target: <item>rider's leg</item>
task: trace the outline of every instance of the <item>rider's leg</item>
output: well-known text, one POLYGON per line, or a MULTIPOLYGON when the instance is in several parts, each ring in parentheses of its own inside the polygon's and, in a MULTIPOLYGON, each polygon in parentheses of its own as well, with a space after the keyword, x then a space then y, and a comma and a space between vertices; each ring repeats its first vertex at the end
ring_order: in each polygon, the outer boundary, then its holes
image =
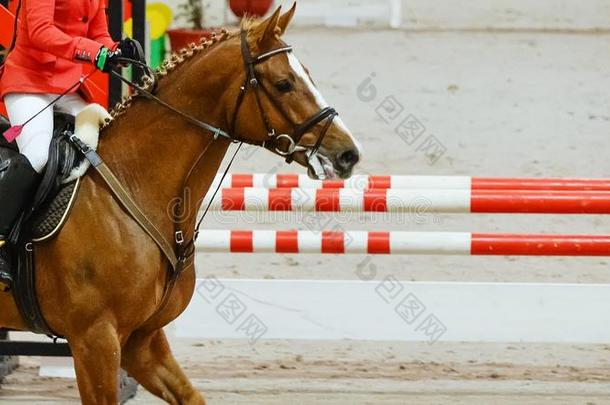
POLYGON ((71 93, 66 95, 56 102, 55 106, 55 110, 75 116, 89 104, 77 93, 71 93))
POLYGON ((56 102, 55 106, 55 110, 73 116, 75 119, 75 135, 77 135, 82 142, 86 140, 82 138, 82 134, 78 134, 78 121, 77 117, 82 110, 89 105, 78 93, 72 93, 66 95, 56 102))
MULTIPOLYGON (((25 125, 21 133, 16 140, 20 153, 27 157, 34 170, 41 174, 47 162, 49 150, 53 132, 53 107, 49 107, 25 125)), ((52 101, 55 96, 48 94, 23 94, 7 94, 4 99, 11 125, 20 125, 40 111, 52 101)))
MULTIPOLYGON (((24 126, 22 132, 16 140, 21 154, 3 162, 0 172, 0 225, 0 291, 9 288, 12 282, 10 261, 5 242, 13 224, 31 198, 39 179, 38 173, 42 172, 48 158, 48 152, 53 130, 53 115, 52 108, 48 108, 24 126)), ((4 98, 10 121, 12 125, 20 125, 44 108, 53 98, 49 95, 25 94, 8 94, 4 98)))

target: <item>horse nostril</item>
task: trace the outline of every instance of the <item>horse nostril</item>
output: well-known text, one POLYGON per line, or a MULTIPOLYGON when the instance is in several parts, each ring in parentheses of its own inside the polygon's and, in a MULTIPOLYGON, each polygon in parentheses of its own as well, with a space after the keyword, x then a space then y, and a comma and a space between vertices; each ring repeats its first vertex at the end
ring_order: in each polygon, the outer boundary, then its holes
POLYGON ((338 158, 339 163, 342 167, 346 169, 350 169, 357 164, 360 159, 360 153, 355 149, 349 149, 340 154, 338 158))

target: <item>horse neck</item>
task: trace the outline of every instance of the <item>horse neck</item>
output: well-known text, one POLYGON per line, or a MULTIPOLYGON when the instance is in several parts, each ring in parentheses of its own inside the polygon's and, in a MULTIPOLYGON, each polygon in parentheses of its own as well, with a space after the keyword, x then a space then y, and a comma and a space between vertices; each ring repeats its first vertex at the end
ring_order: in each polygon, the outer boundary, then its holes
MULTIPOLYGON (((185 230, 188 237, 192 231, 203 198, 210 187, 230 143, 223 139, 213 140, 211 135, 187 122, 182 118, 152 101, 137 99, 123 115, 117 118, 103 135, 99 150, 100 154, 115 173, 121 182, 129 191, 146 214, 164 234, 171 235, 175 229, 174 222, 179 222, 179 229, 185 230)), ((181 110, 188 111, 189 100, 184 98, 172 85, 158 91, 159 98, 181 110)), ((212 123, 222 122, 219 111, 199 119, 212 123)), ((208 94, 205 99, 197 100, 198 103, 213 103, 214 94, 208 94)))

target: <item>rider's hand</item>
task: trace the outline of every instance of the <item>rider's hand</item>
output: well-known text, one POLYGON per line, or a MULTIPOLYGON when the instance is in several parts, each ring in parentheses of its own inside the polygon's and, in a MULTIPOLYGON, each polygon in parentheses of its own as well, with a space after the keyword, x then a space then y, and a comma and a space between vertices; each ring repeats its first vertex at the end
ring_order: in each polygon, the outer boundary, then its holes
POLYGON ((102 71, 107 73, 111 71, 115 67, 119 64, 118 58, 121 57, 121 50, 112 51, 105 47, 101 47, 95 59, 95 66, 102 71))
POLYGON ((121 53, 121 57, 127 58, 129 59, 141 61, 143 59, 143 55, 141 55, 141 51, 142 47, 137 41, 131 38, 127 37, 127 38, 121 40, 118 44, 117 48, 121 53))

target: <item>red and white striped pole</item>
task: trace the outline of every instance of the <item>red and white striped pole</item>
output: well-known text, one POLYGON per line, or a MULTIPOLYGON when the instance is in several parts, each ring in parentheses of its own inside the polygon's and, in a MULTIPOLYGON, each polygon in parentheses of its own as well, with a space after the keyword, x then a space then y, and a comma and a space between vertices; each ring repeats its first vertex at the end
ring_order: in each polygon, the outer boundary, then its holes
POLYGON ((341 232, 329 231, 318 232, 306 231, 236 230, 206 230, 201 232, 196 246, 200 253, 283 253, 306 254, 379 254, 400 255, 404 254, 419 255, 494 255, 517 256, 610 256, 610 235, 560 235, 538 234, 492 234, 449 232, 378 232, 356 231, 341 232))
POLYGON ((212 209, 228 211, 283 211, 338 212, 391 212, 423 214, 428 213, 511 213, 566 214, 610 214, 610 192, 596 191, 542 191, 520 190, 437 190, 378 189, 368 190, 344 189, 309 189, 287 188, 272 189, 260 188, 227 188, 217 195, 212 204, 212 209))
MULTIPOLYGON (((461 190, 536 190, 543 191, 547 190, 566 191, 610 191, 610 179, 566 178, 499 178, 456 176, 425 176, 391 175, 385 176, 377 175, 355 175, 346 180, 327 180, 323 181, 313 180, 303 174, 228 174, 221 186, 227 188, 299 188, 314 189, 327 188, 331 189, 344 188, 361 190, 374 189, 420 189, 461 190)), ((216 178, 215 185, 219 182, 221 178, 216 178)))

